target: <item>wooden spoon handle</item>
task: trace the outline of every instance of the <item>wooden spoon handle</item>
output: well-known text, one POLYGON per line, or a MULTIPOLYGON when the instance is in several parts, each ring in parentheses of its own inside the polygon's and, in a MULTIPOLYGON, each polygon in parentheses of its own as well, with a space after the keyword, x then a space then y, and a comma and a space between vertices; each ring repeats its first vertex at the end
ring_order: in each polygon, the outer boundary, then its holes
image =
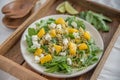
POLYGON ((34 6, 38 0, 24 0, 26 1, 22 0, 27 3, 29 2, 33 4, 34 6))

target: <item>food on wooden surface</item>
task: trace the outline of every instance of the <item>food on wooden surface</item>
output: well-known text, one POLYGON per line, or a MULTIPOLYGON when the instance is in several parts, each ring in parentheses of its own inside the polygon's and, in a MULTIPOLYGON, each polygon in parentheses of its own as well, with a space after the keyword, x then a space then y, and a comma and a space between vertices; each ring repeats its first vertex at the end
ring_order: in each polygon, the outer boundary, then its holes
POLYGON ((87 31, 83 21, 78 19, 74 16, 70 17, 66 17, 68 18, 64 19, 61 17, 56 19, 52 18, 50 18, 46 20, 41 20, 41 21, 36 23, 36 26, 32 28, 28 28, 28 35, 26 35, 26 41, 28 46, 27 50, 29 51, 27 52, 33 53, 34 59, 37 64, 41 64, 40 65, 45 67, 46 68, 46 72, 50 72, 52 73, 56 72, 63 73, 72 73, 73 69, 77 69, 78 71, 88 67, 89 66, 95 63, 99 60, 98 53, 102 52, 101 51, 101 50, 95 43, 89 31, 87 31))

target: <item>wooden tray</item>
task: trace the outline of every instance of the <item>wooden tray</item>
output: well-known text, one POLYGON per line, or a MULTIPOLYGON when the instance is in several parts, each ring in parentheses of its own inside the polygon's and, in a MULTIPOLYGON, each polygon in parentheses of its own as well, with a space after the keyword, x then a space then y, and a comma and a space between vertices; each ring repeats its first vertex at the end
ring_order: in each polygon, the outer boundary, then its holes
MULTIPOLYGON (((55 9, 58 4, 64 1, 65 0, 47 0, 47 2, 41 6, 39 10, 31 15, 23 24, 21 24, 17 30, 1 45, 0 46, 0 69, 1 69, 7 72, 20 79, 21 80, 48 80, 46 79, 55 80, 60 80, 57 78, 49 77, 38 73, 35 71, 29 66, 28 65, 23 58, 21 54, 20 47, 20 42, 21 36, 24 31, 28 26, 30 24, 34 21, 42 17, 49 15, 58 14, 55 9)), ((112 10, 109 8, 98 5, 97 5, 94 3, 89 2, 85 0, 67 0, 79 11, 88 10, 92 10, 99 13, 102 13, 107 16, 111 18, 114 21, 111 23, 109 23, 110 27, 110 31, 108 32, 100 32, 101 35, 103 39, 105 47, 105 52, 100 62, 97 67, 86 73, 80 76, 75 77, 66 79, 69 80, 73 80, 71 79, 78 80, 96 80, 110 52, 113 46, 113 45, 117 38, 120 33, 120 25, 119 27, 120 19, 120 13, 118 11, 112 10)), ((59 79, 62 80, 66 80, 64 79, 59 79)))

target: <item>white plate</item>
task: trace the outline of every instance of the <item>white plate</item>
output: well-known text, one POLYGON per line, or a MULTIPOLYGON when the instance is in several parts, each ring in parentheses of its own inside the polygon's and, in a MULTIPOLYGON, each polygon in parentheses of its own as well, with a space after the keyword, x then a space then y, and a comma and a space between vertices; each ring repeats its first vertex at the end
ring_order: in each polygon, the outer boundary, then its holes
MULTIPOLYGON (((34 56, 31 54, 26 50, 27 46, 25 39, 26 39, 25 36, 26 35, 28 34, 28 28, 30 27, 34 27, 36 22, 39 22, 41 20, 46 20, 50 18, 52 18, 56 19, 60 17, 64 18, 65 19, 70 15, 50 15, 52 16, 48 16, 40 19, 34 22, 27 28, 23 34, 22 38, 21 39, 21 44, 20 42, 21 50, 22 54, 26 62, 34 69, 40 73, 44 74, 45 75, 54 77, 63 78, 72 77, 80 75, 87 72, 93 68, 97 63, 94 64, 81 71, 75 72, 71 74, 67 74, 57 73, 50 73, 44 72, 45 68, 39 65, 34 62, 34 56)), ((82 19, 78 18, 76 18, 82 20, 84 23, 86 27, 86 30, 89 31, 92 37, 95 41, 97 46, 101 48, 102 49, 104 49, 103 41, 98 31, 91 25, 87 22, 82 19)), ((102 52, 99 57, 100 59, 102 55, 102 52)))

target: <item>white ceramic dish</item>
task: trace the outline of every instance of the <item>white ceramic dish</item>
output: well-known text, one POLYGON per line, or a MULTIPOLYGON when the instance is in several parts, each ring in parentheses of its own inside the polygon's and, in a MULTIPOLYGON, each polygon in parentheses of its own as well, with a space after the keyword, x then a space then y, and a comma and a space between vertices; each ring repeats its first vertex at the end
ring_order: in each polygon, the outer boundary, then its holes
MULTIPOLYGON (((21 50, 22 54, 26 62, 34 69, 40 73, 44 74, 45 75, 54 77, 63 78, 72 77, 80 75, 87 72, 93 68, 97 63, 94 64, 81 71, 75 72, 71 73, 73 74, 69 74, 55 73, 50 73, 44 72, 45 68, 39 65, 34 62, 34 56, 31 54, 26 50, 27 46, 25 39, 26 39, 25 36, 26 35, 29 33, 27 32, 29 27, 34 27, 36 22, 39 22, 41 20, 45 20, 51 18, 57 19, 57 18, 61 17, 65 19, 70 15, 50 15, 52 16, 48 16, 40 19, 34 22, 27 28, 23 34, 22 38, 21 39, 21 44, 20 42, 21 50)), ((103 41, 98 31, 91 25, 87 22, 79 18, 77 18, 83 21, 86 27, 86 30, 90 32, 91 35, 95 41, 97 46, 101 48, 102 49, 104 49, 103 41)), ((102 52, 99 56, 100 59, 102 55, 102 52)))

